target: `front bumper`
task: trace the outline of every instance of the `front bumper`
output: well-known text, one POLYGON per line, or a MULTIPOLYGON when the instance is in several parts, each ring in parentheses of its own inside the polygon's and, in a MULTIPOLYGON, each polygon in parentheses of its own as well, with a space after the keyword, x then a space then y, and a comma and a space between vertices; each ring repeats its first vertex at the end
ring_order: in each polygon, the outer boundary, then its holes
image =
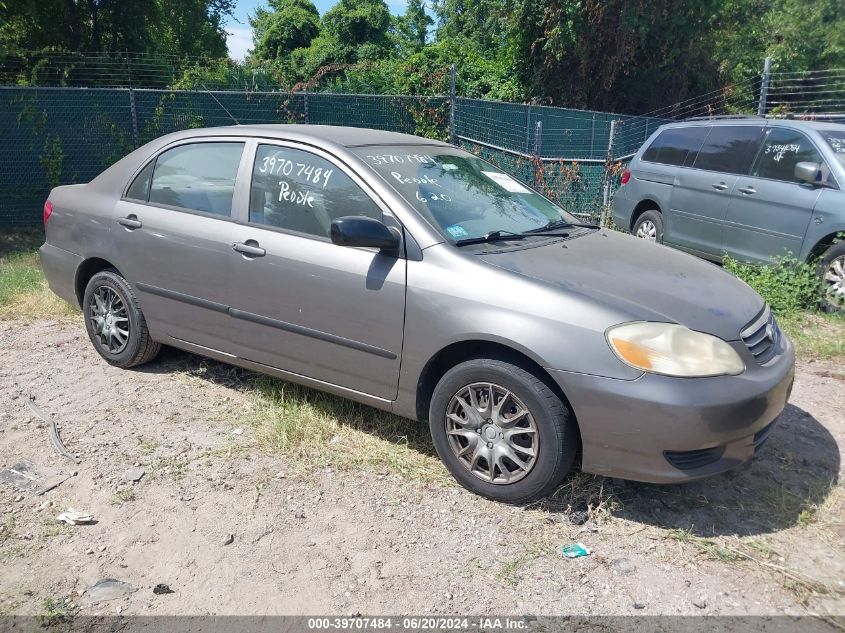
POLYGON ((550 372, 569 400, 579 424, 583 448, 582 469, 586 472, 652 483, 682 482, 724 472, 752 458, 769 434, 774 423, 785 407, 791 391, 794 377, 794 347, 784 335, 781 353, 764 365, 749 366, 742 375, 687 379, 645 374, 635 380, 621 380, 554 370, 550 372))

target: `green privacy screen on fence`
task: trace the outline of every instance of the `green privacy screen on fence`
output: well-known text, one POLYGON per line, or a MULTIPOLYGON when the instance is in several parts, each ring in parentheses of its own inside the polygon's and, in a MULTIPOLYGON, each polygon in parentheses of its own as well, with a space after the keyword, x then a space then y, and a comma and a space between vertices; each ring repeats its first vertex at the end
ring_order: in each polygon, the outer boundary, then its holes
POLYGON ((40 223, 42 204, 55 185, 86 182, 133 149, 161 135, 188 128, 257 123, 303 123, 354 126, 398 131, 443 140, 449 139, 450 107, 454 107, 455 136, 458 143, 537 187, 571 211, 596 219, 609 195, 619 166, 607 161, 609 156, 623 159, 634 152, 662 121, 564 109, 458 98, 453 106, 448 97, 221 91, 217 92, 140 89, 15 87, 0 87, 0 227, 31 226, 40 223), (611 121, 617 121, 612 148, 610 141, 611 121))

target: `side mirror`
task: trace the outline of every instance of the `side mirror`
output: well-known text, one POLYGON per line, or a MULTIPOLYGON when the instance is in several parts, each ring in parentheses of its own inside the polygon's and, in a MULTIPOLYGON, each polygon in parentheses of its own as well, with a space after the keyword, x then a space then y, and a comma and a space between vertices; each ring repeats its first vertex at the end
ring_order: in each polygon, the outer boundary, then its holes
POLYGON ((337 245, 355 247, 373 247, 385 251, 392 251, 397 249, 399 245, 399 235, 393 231, 381 222, 372 218, 361 216, 347 216, 335 219, 331 224, 331 229, 330 233, 332 242, 337 245))
POLYGON ((821 184, 821 165, 817 163, 805 161, 796 163, 794 170, 794 175, 799 181, 812 184, 821 184))

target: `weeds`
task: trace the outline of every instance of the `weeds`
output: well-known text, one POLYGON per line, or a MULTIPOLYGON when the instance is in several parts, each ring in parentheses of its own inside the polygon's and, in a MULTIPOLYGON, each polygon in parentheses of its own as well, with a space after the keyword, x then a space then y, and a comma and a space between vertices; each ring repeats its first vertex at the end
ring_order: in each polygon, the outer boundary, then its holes
POLYGON ((247 415, 262 443, 273 451, 292 456, 305 465, 350 468, 362 467, 372 470, 397 472, 428 481, 450 481, 436 456, 427 427, 415 422, 341 398, 265 376, 257 376, 251 385, 252 406, 247 415))
POLYGON ((814 266, 789 256, 775 258, 773 263, 767 265, 747 264, 725 255, 723 262, 724 268, 747 283, 765 299, 777 314, 787 314, 802 310, 814 310, 818 308, 822 290, 820 281, 814 266))
POLYGON ((668 537, 679 542, 690 544, 698 549, 712 559, 722 562, 734 562, 742 558, 737 551, 724 547, 713 540, 695 536, 690 530, 679 528, 669 530, 668 537))
POLYGON ((76 611, 64 600, 55 600, 51 598, 45 598, 42 603, 43 613, 37 615, 36 619, 42 628, 51 628, 63 624, 70 624, 73 620, 76 611))
POLYGON ((133 488, 127 487, 119 490, 113 495, 111 501, 113 505, 119 505, 133 501, 136 499, 136 496, 133 488))

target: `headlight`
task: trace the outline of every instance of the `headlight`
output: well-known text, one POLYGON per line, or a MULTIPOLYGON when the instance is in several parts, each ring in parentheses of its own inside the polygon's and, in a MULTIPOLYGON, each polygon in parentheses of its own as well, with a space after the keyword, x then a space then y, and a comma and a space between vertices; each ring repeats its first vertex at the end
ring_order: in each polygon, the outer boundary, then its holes
POLYGON ((744 362, 733 348, 723 340, 714 336, 694 331, 678 324, 645 322, 635 322, 612 327, 607 330, 606 335, 609 344, 617 356, 628 365, 650 373, 682 377, 699 377, 725 375, 738 375, 745 370, 744 362))

